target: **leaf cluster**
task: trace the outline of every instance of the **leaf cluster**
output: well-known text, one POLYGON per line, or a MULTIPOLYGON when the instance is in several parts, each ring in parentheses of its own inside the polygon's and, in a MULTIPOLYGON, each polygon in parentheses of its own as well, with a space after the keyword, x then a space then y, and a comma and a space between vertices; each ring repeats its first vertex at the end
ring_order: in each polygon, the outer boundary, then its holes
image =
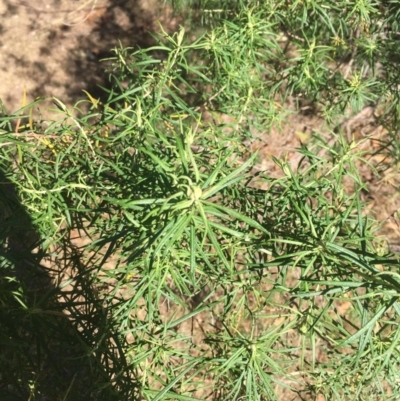
MULTIPOLYGON (((0 158, 9 183, 15 186, 21 207, 29 217, 29 224, 16 212, 1 217, 11 227, 10 216, 35 229, 42 241, 29 248, 28 257, 37 248, 49 255, 53 247, 64 243, 72 229, 85 230, 92 242, 77 255, 81 267, 71 280, 62 279, 38 300, 60 295, 63 288, 73 282, 85 289, 83 299, 84 314, 71 300, 63 305, 79 316, 74 326, 87 354, 93 355, 97 372, 116 397, 139 397, 155 400, 233 399, 278 400, 285 391, 313 396, 321 393, 328 399, 376 399, 390 393, 398 397, 399 288, 398 259, 378 249, 373 222, 366 218, 361 193, 365 188, 356 167, 365 157, 358 142, 349 142, 338 133, 334 146, 317 137, 315 145, 301 147, 302 160, 296 171, 287 160, 275 160, 281 179, 256 171, 257 153, 251 155, 244 144, 258 128, 267 131, 286 117, 284 106, 287 97, 312 99, 329 121, 336 121, 349 107, 358 110, 370 102, 386 101, 394 92, 395 61, 387 56, 395 23, 395 1, 389 14, 380 2, 263 2, 223 2, 227 20, 215 18, 214 27, 191 42, 184 28, 170 36, 163 31, 154 47, 136 50, 118 47, 109 61, 110 84, 103 103, 89 95, 70 109, 59 100, 53 99, 61 118, 50 122, 35 113, 40 99, 10 115, 0 117, 0 158)), ((23 285, 19 291, 9 291, 0 300, 6 306, 30 293, 23 285)), ((9 278, 14 261, 6 251, 0 254, 9 278)), ((39 310, 36 302, 22 302, 23 313, 31 315, 39 310)), ((2 250, 9 248, 9 231, 1 231, 2 250)), ((394 104, 384 117, 392 123, 397 120, 394 104)), ((45 314, 37 312, 39 329, 48 323, 45 314)), ((10 324, 3 332, 17 343, 10 324)), ((27 356, 41 353, 24 350, 27 356)))

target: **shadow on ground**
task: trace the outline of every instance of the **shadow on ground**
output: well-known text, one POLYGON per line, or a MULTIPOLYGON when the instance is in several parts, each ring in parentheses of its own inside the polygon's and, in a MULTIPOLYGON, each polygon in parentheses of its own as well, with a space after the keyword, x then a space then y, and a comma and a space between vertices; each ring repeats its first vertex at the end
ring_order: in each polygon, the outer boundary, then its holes
POLYGON ((44 401, 57 400, 134 400, 138 398, 138 386, 122 354, 118 352, 120 339, 108 318, 108 313, 104 305, 98 300, 90 277, 94 269, 100 267, 90 259, 84 261, 80 251, 68 235, 53 251, 51 255, 45 255, 42 249, 40 237, 33 227, 31 218, 19 201, 14 189, 4 172, 0 171, 0 372, 0 397, 1 401, 34 400, 44 401), (51 257, 51 263, 45 263, 51 257))

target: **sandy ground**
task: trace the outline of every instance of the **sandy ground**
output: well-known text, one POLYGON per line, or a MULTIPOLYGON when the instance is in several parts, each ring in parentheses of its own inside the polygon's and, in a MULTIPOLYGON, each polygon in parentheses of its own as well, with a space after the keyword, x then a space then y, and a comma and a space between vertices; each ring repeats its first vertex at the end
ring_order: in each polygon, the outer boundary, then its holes
POLYGON ((157 20, 173 31, 176 22, 168 8, 155 7, 155 0, 0 0, 0 97, 9 113, 20 107, 25 88, 29 102, 40 96, 56 96, 68 105, 73 103, 83 97, 82 88, 95 96, 100 94, 98 85, 107 85, 107 78, 104 72, 104 68, 99 61, 112 55, 111 49, 120 46, 119 41, 125 46, 147 46, 153 42, 148 32, 157 30, 157 20))

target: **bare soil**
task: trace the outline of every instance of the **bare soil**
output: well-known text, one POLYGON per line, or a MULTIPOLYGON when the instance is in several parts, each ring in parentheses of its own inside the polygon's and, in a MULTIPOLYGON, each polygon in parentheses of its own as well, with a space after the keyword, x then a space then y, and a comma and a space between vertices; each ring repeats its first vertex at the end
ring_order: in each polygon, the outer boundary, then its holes
POLYGON ((122 46, 137 47, 145 47, 153 44, 154 40, 149 33, 159 30, 158 21, 169 30, 174 30, 177 23, 169 8, 155 7, 155 0, 11 0, 0 0, 0 96, 8 112, 16 111, 20 107, 25 89, 29 100, 33 100, 37 97, 54 96, 60 98, 66 105, 72 104, 83 97, 82 88, 96 97, 103 94, 98 85, 107 87, 107 77, 104 71, 104 67, 99 61, 112 55, 111 49, 122 46))

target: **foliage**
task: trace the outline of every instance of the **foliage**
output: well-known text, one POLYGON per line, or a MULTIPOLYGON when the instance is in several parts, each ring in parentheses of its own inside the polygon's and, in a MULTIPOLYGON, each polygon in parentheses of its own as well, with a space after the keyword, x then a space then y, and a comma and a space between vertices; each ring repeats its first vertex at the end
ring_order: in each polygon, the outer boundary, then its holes
POLYGON ((1 231, 2 289, 0 304, 7 323, 0 331, 8 350, 0 356, 13 369, 25 371, 23 384, 15 376, 1 373, 0 381, 10 394, 29 392, 31 400, 39 398, 49 377, 43 378, 43 366, 54 359, 53 344, 73 343, 76 354, 70 356, 84 367, 59 388, 65 399, 70 399, 152 399, 272 400, 297 395, 330 399, 398 399, 399 286, 398 259, 381 249, 374 235, 376 224, 366 217, 361 192, 366 189, 356 167, 366 160, 359 141, 350 141, 335 129, 345 113, 357 112, 370 103, 384 110, 379 119, 392 132, 397 132, 397 61, 392 54, 396 46, 397 2, 333 2, 222 2, 220 14, 209 1, 213 25, 192 42, 182 29, 170 36, 163 31, 154 47, 144 49, 115 48, 115 57, 109 60, 110 85, 104 104, 89 94, 71 109, 54 98, 61 119, 45 121, 36 110, 42 99, 0 119, 1 164, 6 180, 16 188, 15 210, 2 216, 9 230, 14 218, 41 238, 25 247, 23 259, 29 261, 28 271, 47 260, 72 260, 68 279, 62 275, 39 291, 19 271, 9 231, 1 231), (285 119, 287 99, 311 102, 336 139, 332 145, 316 135, 313 143, 300 147, 301 163, 294 170, 288 160, 275 160, 282 177, 276 179, 256 170, 257 154, 249 155, 246 144, 257 131, 267 132, 285 119), (85 231, 93 241, 81 250, 72 245, 70 232, 85 231), (73 391, 77 375, 96 377, 89 392, 73 391), (59 315, 72 314, 67 324, 48 317, 55 304, 59 315), (19 328, 8 311, 17 311, 29 324, 19 328), (25 346, 30 335, 39 340, 35 349, 25 346), (71 297, 62 290, 72 284, 71 297), (43 327, 52 327, 46 339, 43 327))

